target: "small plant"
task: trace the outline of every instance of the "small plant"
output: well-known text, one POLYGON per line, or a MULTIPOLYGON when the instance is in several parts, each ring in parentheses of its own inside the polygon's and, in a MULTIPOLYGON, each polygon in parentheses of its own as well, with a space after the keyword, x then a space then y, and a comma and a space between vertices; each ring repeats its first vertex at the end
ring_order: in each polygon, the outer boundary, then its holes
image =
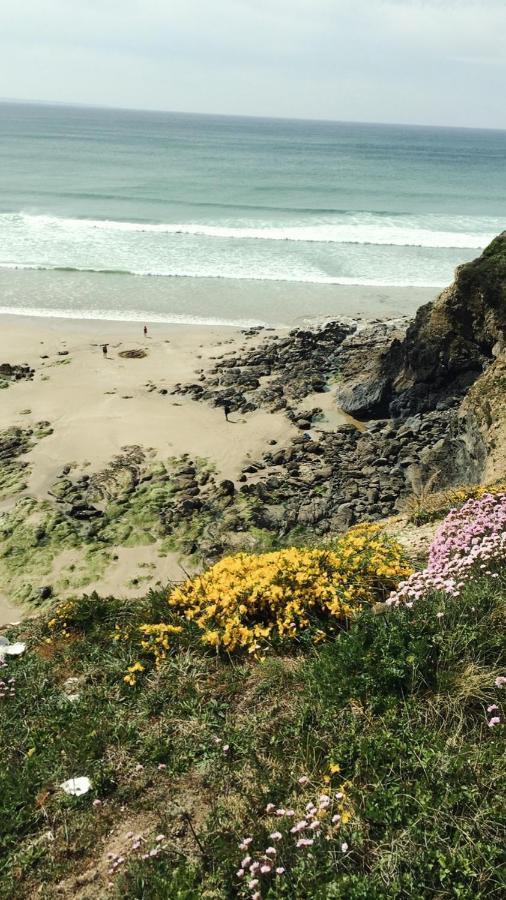
POLYGON ((462 505, 469 499, 480 499, 488 493, 496 495, 506 491, 506 483, 503 479, 490 485, 466 484, 452 487, 438 491, 432 491, 434 481, 430 478, 428 482, 420 486, 413 485, 413 494, 406 500, 405 507, 409 520, 416 525, 420 525, 441 519, 453 509, 462 505))

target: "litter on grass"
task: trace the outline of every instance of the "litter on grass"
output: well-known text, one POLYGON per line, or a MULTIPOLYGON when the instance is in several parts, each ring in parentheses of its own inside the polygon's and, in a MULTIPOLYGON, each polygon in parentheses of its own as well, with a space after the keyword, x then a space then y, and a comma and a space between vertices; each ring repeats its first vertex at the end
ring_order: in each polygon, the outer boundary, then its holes
POLYGON ((85 776, 72 778, 62 783, 60 786, 66 794, 74 796, 81 796, 87 793, 91 788, 91 782, 89 778, 85 776))

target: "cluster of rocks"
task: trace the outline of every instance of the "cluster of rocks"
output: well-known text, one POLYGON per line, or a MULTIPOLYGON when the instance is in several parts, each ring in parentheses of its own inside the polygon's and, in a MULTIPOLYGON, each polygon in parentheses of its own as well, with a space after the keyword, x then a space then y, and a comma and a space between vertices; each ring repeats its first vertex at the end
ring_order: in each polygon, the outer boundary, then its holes
POLYGON ((12 382, 23 380, 32 380, 35 374, 35 370, 26 364, 14 364, 4 363, 0 365, 0 387, 7 387, 12 382))
POLYGON ((260 462, 247 464, 241 476, 240 492, 255 500, 253 520, 255 525, 284 534, 297 527, 310 528, 318 533, 343 530, 357 522, 378 520, 393 514, 401 509, 406 499, 432 476, 434 482, 448 483, 448 461, 466 454, 465 441, 455 409, 445 413, 435 411, 424 417, 416 416, 397 424, 390 420, 371 421, 367 431, 359 431, 354 425, 342 425, 332 432, 305 434, 295 438, 289 447, 268 452, 260 462))
MULTIPOLYGON (((178 384, 172 393, 190 395, 193 399, 207 402, 215 406, 228 406, 231 411, 239 411, 244 414, 262 407, 272 412, 285 410, 291 419, 296 420, 297 414, 294 407, 300 400, 313 393, 323 393, 326 389, 329 377, 338 372, 339 347, 347 336, 354 331, 355 326, 336 322, 331 322, 319 328, 312 330, 295 330, 285 337, 274 335, 268 337, 260 344, 250 348, 241 357, 233 351, 222 355, 207 372, 201 371, 198 382, 185 385, 178 384)), ((306 418, 307 425, 301 424, 301 428, 310 427, 311 412, 298 417, 302 422, 306 418)))

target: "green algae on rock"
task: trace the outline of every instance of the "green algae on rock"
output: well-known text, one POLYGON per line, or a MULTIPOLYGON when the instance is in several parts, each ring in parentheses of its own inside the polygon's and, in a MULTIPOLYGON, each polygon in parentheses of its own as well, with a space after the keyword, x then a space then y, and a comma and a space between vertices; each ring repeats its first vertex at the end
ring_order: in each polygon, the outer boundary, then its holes
POLYGON ((24 428, 13 426, 0 432, 0 500, 13 496, 26 489, 28 476, 30 471, 29 463, 19 458, 25 454, 34 447, 38 440, 52 433, 52 428, 48 422, 40 422, 32 427, 24 428))

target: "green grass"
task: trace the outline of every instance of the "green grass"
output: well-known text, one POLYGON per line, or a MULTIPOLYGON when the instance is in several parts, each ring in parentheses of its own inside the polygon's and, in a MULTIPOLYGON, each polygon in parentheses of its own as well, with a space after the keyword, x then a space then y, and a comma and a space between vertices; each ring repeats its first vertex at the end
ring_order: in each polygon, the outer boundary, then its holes
POLYGON ((254 836, 253 846, 266 847, 272 822, 264 812, 268 801, 302 812, 308 799, 343 786, 350 820, 303 855, 286 842, 282 851, 287 872, 261 893, 272 900, 299 898, 500 898, 506 887, 500 876, 503 762, 502 727, 487 727, 486 705, 502 700, 493 679, 506 672, 502 634, 506 576, 474 582, 457 601, 435 596, 409 610, 391 610, 379 616, 365 610, 335 641, 260 661, 219 658, 201 649, 195 633, 187 629, 161 668, 145 672, 133 689, 122 682, 127 666, 137 657, 133 638, 113 642, 114 625, 132 630, 141 622, 168 621, 165 594, 152 592, 142 603, 126 604, 114 599, 82 598, 68 617, 68 635, 48 642, 47 617, 32 621, 17 630, 28 643, 27 653, 0 672, 16 678, 16 696, 0 699, 0 820, 0 897, 112 897, 142 900, 245 897, 235 873, 243 856, 237 845, 246 834, 254 836), (166 835, 160 855, 146 860, 129 851, 128 832, 143 832, 145 850, 154 847, 157 833, 166 835), (64 779, 88 774, 93 790, 82 798, 67 797, 57 787, 64 779), (107 851, 127 857, 118 874, 107 875, 107 851), (69 702, 64 691, 67 678, 78 677, 79 701, 69 702), (329 777, 329 764, 339 764, 340 770, 329 777), (297 783, 301 774, 310 778, 307 787, 297 783))

